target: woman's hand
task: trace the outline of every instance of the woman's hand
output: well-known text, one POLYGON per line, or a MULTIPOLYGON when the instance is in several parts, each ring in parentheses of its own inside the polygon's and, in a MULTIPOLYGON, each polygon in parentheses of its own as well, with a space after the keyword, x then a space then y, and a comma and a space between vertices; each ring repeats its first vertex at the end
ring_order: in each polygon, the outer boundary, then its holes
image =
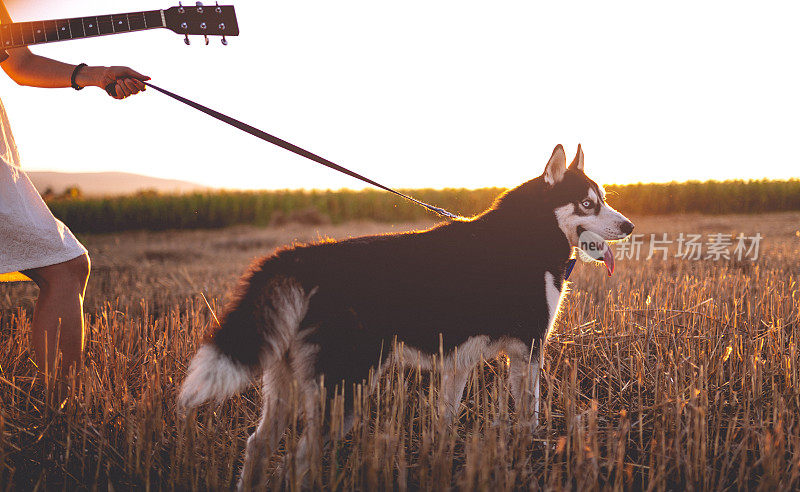
POLYGON ((122 99, 146 90, 146 86, 141 82, 151 78, 141 74, 127 67, 118 67, 83 67, 78 73, 75 80, 78 85, 82 87, 91 86, 99 87, 105 90, 110 84, 115 84, 112 97, 116 99, 122 99))

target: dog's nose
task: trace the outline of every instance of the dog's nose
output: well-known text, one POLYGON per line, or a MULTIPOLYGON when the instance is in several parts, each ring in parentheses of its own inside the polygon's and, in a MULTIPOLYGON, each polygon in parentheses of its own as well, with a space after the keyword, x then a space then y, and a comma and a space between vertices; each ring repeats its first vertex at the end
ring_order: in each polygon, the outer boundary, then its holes
POLYGON ((634 225, 633 223, 629 221, 624 221, 626 222, 622 222, 620 226, 620 230, 626 235, 630 235, 634 229, 634 225))

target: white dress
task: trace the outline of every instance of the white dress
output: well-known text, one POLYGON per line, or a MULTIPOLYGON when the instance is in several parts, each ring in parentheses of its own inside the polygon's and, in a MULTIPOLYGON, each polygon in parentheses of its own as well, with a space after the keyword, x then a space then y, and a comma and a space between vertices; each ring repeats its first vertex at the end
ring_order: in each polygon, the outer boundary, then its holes
MULTIPOLYGON (((76 258, 86 253, 86 249, 63 223, 54 217, 27 176, 20 167, 19 156, 4 107, 0 100, 0 274, 15 272, 57 264, 76 258)), ((0 276, 0 280, 19 280, 18 276, 0 276)))

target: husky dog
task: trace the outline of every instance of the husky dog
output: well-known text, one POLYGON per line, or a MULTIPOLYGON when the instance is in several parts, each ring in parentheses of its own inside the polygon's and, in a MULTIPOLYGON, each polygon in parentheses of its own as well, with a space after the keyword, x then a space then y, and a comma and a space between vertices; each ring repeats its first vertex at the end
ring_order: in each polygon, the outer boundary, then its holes
MULTIPOLYGON (((241 485, 247 487, 261 482, 269 452, 276 450, 290 418, 287 388, 297 388, 305 432, 312 436, 325 417, 316 413, 321 378, 348 391, 365 378, 372 366, 386 367, 403 361, 427 369, 433 368, 433 354, 444 353, 439 412, 445 419, 457 416, 469 372, 475 364, 504 354, 508 358, 510 386, 517 408, 531 407, 534 422, 538 411, 539 381, 543 347, 559 310, 573 249, 580 246, 594 259, 604 262, 610 276, 615 260, 605 240, 621 240, 632 232, 634 225, 606 203, 603 189, 585 175, 582 148, 567 168, 564 149, 557 145, 542 175, 500 195, 491 208, 476 217, 441 224, 425 231, 373 236, 286 248, 255 262, 244 278, 220 325, 194 356, 179 396, 179 404, 186 409, 211 399, 222 400, 250 386, 253 375, 262 377, 264 403, 260 424, 248 441, 241 485), (400 349, 389 352, 396 335, 400 349)), ((297 453, 306 453, 309 443, 301 437, 297 453)))

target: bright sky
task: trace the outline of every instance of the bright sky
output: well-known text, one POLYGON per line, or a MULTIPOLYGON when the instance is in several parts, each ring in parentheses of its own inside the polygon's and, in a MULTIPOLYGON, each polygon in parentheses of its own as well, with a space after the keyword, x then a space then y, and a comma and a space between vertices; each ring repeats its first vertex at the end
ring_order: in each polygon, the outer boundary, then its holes
MULTIPOLYGON (((206 48, 199 37, 187 48, 177 34, 161 30, 34 46, 33 52, 72 63, 128 65, 152 76, 155 83, 252 124, 393 187, 457 187, 512 186, 540 174, 554 145, 562 142, 571 158, 579 141, 585 150, 587 173, 601 183, 800 176, 800 162, 794 149, 800 130, 800 68, 798 63, 800 3, 794 2, 573 2, 405 0, 401 2, 366 0, 228 0, 235 5, 242 34, 223 48, 217 38, 206 48)), ((26 170, 124 171, 234 188, 363 188, 361 183, 241 133, 153 91, 118 103, 98 90, 47 90, 17 87, 8 77, 0 77, 0 93, 7 108, 26 170)), ((5 0, 15 20, 35 20, 168 8, 171 0, 5 0)))

